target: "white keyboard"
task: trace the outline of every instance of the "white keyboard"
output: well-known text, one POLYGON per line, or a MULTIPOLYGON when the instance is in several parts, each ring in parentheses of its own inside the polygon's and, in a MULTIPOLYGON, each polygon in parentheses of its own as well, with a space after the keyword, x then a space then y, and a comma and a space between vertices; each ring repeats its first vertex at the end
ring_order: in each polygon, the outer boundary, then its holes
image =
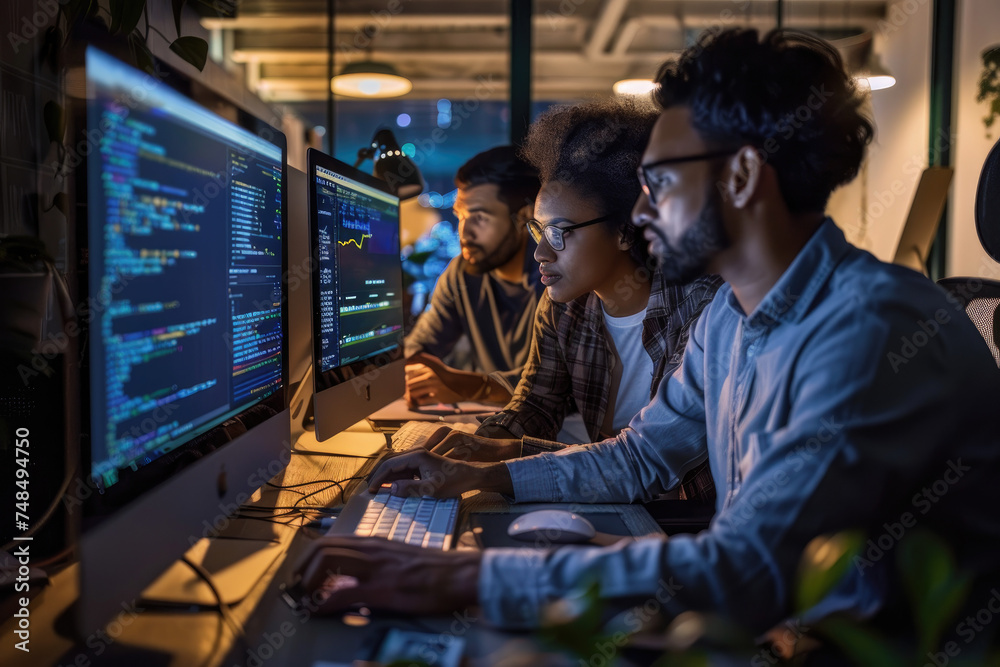
MULTIPOLYGON (((439 499, 428 497, 399 497, 390 495, 386 484, 374 497, 370 497, 352 532, 356 535, 366 537, 380 537, 422 547, 445 550, 450 548, 458 514, 458 498, 439 499)), ((343 534, 349 529, 350 515, 357 516, 359 508, 355 507, 358 502, 365 502, 364 497, 358 496, 351 500, 331 530, 329 534, 343 534)))
POLYGON ((421 448, 424 442, 446 424, 439 422, 417 421, 410 421, 403 424, 391 437, 392 444, 390 448, 394 451, 405 451, 416 448, 421 448))
POLYGON ((419 447, 440 428, 444 426, 452 430, 474 434, 479 425, 478 421, 470 422, 409 421, 404 423, 391 437, 391 451, 405 451, 419 447))

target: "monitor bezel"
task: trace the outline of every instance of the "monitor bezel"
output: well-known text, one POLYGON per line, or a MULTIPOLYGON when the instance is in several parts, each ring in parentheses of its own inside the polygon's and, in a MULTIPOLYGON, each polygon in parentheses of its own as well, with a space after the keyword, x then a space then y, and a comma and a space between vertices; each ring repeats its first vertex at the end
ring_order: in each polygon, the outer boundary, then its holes
MULTIPOLYGON (((77 542, 80 593, 74 612, 76 634, 81 638, 91 637, 126 604, 142 597, 141 591, 198 540, 224 529, 240 506, 250 500, 256 491, 288 465, 291 456, 290 413, 288 406, 289 359, 288 264, 288 155, 286 135, 236 103, 157 59, 154 68, 168 80, 163 82, 198 105, 220 116, 204 102, 212 94, 230 110, 236 109, 237 124, 259 135, 268 131, 268 140, 281 148, 282 228, 282 386, 266 398, 252 403, 206 433, 170 453, 183 461, 159 460, 160 466, 147 468, 149 472, 163 471, 156 484, 119 487, 117 495, 98 494, 90 476, 90 392, 81 392, 81 466, 77 484, 64 499, 82 504, 75 529, 82 529, 77 542), (259 407, 270 401, 271 411, 259 407)), ((88 214, 77 216, 76 242, 81 249, 80 284, 90 296, 88 214)), ((81 365, 81 378, 89 377, 89 315, 82 317, 80 347, 88 363, 81 365)), ((73 105, 73 121, 78 131, 88 127, 86 103, 73 105)), ((76 170, 76 192, 87 193, 86 168, 76 170)), ((102 42, 101 50, 122 62, 121 51, 108 50, 102 42)))
MULTIPOLYGON (((364 417, 372 411, 398 398, 402 391, 402 365, 404 361, 403 339, 406 331, 401 327, 396 346, 389 350, 381 352, 373 356, 323 371, 320 365, 322 355, 320 331, 321 319, 319 300, 320 287, 319 264, 319 220, 316 202, 317 191, 316 168, 320 167, 379 190, 394 198, 399 211, 399 198, 392 192, 387 183, 311 147, 307 152, 307 189, 308 195, 310 256, 312 260, 312 290, 313 374, 316 428, 317 439, 324 440, 364 417), (350 384, 349 395, 341 395, 349 404, 356 398, 362 407, 361 411, 343 410, 350 415, 341 420, 331 415, 329 410, 320 408, 319 403, 327 403, 338 408, 348 408, 342 401, 327 400, 323 393, 338 387, 350 384)), ((402 265, 399 261, 399 283, 402 290, 402 265)), ((405 326, 405 314, 400 306, 401 324, 405 326)))
MULTIPOLYGON (((184 443, 130 474, 126 479, 100 492, 90 475, 92 468, 92 410, 90 391, 84 393, 81 408, 81 471, 87 491, 82 503, 81 528, 85 533, 180 474, 187 468, 219 450, 234 447, 239 435, 249 425, 248 431, 274 419, 277 414, 287 414, 289 398, 289 381, 288 244, 288 146, 284 132, 161 60, 155 59, 156 71, 162 75, 158 82, 183 96, 190 102, 229 123, 247 131, 279 148, 281 153, 282 220, 284 225, 281 235, 282 261, 281 271, 282 299, 282 384, 271 394, 206 422, 184 443), (204 103, 206 97, 236 112, 236 122, 219 114, 204 103), (273 415, 261 419, 259 406, 266 406, 273 415)), ((88 333, 81 337, 82 378, 89 378, 90 347, 97 341, 88 333)), ((91 218, 89 208, 81 218, 81 232, 77 237, 89 257, 91 218)), ((79 170, 77 191, 83 193, 89 203, 87 185, 88 160, 87 167, 79 170)), ((81 284, 91 298, 89 262, 81 266, 81 284)), ((79 115, 84 128, 90 129, 89 99, 82 102, 79 115)), ((87 47, 135 68, 110 49, 91 45, 87 47)), ((86 330, 93 325, 96 318, 90 318, 83 323, 86 330)))

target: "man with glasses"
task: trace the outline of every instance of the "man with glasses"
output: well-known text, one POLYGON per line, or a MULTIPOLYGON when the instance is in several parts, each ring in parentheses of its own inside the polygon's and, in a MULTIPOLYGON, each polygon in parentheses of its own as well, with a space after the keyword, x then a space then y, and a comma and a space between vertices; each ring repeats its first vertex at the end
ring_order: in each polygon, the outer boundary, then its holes
MULTIPOLYGON (((718 493, 716 517, 701 535, 642 540, 604 548, 571 546, 548 550, 498 549, 480 553, 427 554, 372 540, 321 541, 307 571, 335 570, 359 577, 357 585, 334 594, 325 602, 328 610, 363 599, 368 605, 408 611, 451 610, 478 603, 489 622, 509 627, 538 627, 547 606, 596 581, 608 603, 653 606, 669 619, 687 610, 721 615, 757 636, 795 614, 806 628, 833 614, 867 621, 876 633, 888 632, 917 647, 906 583, 927 587, 960 608, 941 624, 940 646, 956 646, 976 662, 961 619, 981 608, 1000 578, 1000 513, 996 512, 996 481, 1000 476, 996 398, 1000 393, 1000 373, 976 328, 936 285, 914 271, 883 263, 849 243, 824 210, 831 191, 855 177, 874 129, 861 112, 863 100, 831 45, 806 35, 774 31, 760 39, 755 30, 731 30, 709 35, 659 71, 656 99, 663 110, 653 129, 640 172, 646 194, 632 213, 655 253, 678 280, 708 270, 727 281, 698 320, 679 369, 661 384, 655 400, 614 440, 501 463, 463 463, 420 450, 385 462, 371 481, 404 496, 430 481, 444 497, 479 488, 509 494, 518 502, 631 502, 670 487, 707 454, 718 493), (807 609, 797 608, 797 572, 810 543, 844 531, 860 531, 860 541, 886 548, 853 560, 817 604, 807 609), (904 582, 896 564, 916 525, 948 543, 964 580, 953 588, 941 580, 904 582), (382 559, 373 569, 360 569, 328 548, 382 559), (402 562, 410 572, 385 580, 402 562), (808 103, 818 90, 825 96, 818 107, 808 103), (409 596, 401 601, 388 593, 402 588, 409 596)), ((997 635, 993 627, 973 637, 982 643, 997 635)), ((809 553, 818 562, 831 551, 821 548, 809 553)))
POLYGON ((429 309, 421 315, 407 339, 406 399, 412 406, 468 400, 507 402, 512 384, 516 384, 528 353, 535 310, 543 288, 525 226, 540 186, 537 171, 519 157, 512 146, 499 146, 476 155, 459 169, 454 180, 458 189, 454 210, 459 222, 461 256, 454 258, 436 282, 429 309), (457 369, 442 363, 441 358, 450 353, 463 334, 472 345, 473 369, 457 369))

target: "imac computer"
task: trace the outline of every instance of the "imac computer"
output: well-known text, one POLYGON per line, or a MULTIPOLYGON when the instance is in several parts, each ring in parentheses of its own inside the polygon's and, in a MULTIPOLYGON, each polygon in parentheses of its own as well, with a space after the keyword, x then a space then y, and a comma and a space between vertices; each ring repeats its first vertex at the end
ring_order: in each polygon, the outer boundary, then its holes
POLYGON ((312 278, 313 335, 313 406, 316 441, 325 441, 402 395, 404 387, 402 267, 400 259, 399 202, 386 183, 312 148, 307 153, 308 201, 310 205, 310 250, 314 262, 312 278))
POLYGON ((81 594, 77 611, 78 628, 85 636, 101 626, 206 533, 205 526, 219 525, 289 461, 289 414, 287 409, 286 210, 285 135, 244 112, 233 113, 240 123, 230 122, 156 79, 91 46, 86 53, 88 139, 94 143, 86 164, 89 328, 85 342, 84 410, 90 424, 83 431, 83 514, 80 547, 81 594))

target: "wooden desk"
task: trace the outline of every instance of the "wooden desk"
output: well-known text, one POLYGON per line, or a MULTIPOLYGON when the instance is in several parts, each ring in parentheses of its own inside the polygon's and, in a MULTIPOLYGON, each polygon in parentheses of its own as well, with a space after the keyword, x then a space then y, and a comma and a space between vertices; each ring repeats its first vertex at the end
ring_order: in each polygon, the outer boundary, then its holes
MULTIPOLYGON (((138 603, 102 630, 96 630, 80 640, 76 635, 71 605, 79 595, 78 564, 73 564, 51 577, 49 585, 33 596, 29 606, 31 626, 30 654, 15 649, 13 631, 18 625, 13 617, 13 599, 2 600, 0 611, 4 612, 0 633, 5 639, 0 648, 0 663, 6 667, 14 665, 53 665, 87 667, 91 665, 116 664, 139 665, 146 667, 232 664, 223 660, 239 643, 216 609, 195 611, 159 608, 138 603)), ((319 483, 298 487, 294 485, 325 480, 341 480, 352 476, 370 460, 343 456, 293 455, 290 464, 268 483, 284 489, 264 486, 246 506, 267 507, 328 507, 342 502, 341 490, 337 486, 319 483), (304 500, 302 494, 317 490, 321 492, 304 500)), ((287 555, 300 530, 303 519, 277 516, 274 523, 248 518, 233 518, 224 533, 268 538, 277 542, 287 555)), ((285 566, 286 557, 279 557, 252 588, 246 598, 231 608, 238 624, 246 625, 260 605, 274 578, 285 566)), ((259 512, 262 518, 271 518, 269 513, 259 512)))
MULTIPOLYGON (((146 667, 235 666, 258 667, 309 666, 318 661, 350 664, 352 660, 370 654, 374 643, 388 627, 394 627, 448 634, 466 639, 467 665, 494 664, 501 655, 530 647, 536 654, 540 649, 527 635, 496 632, 468 613, 441 618, 409 618, 377 613, 366 619, 347 617, 312 618, 305 610, 294 610, 284 602, 280 586, 289 580, 294 562, 316 532, 302 529, 302 518, 282 517, 279 509, 270 523, 248 518, 234 518, 226 534, 267 535, 281 545, 283 553, 254 584, 246 598, 232 607, 233 618, 244 630, 242 637, 235 637, 217 609, 165 610, 140 603, 105 628, 81 640, 75 637, 71 606, 78 594, 77 565, 64 569, 31 601, 31 654, 13 649, 15 620, 6 612, 1 630, 6 642, 0 648, 0 665, 52 665, 85 667, 116 664, 146 667)), ((343 503, 341 488, 321 480, 344 480, 364 469, 370 458, 296 454, 288 466, 257 493, 247 505, 259 507, 327 507, 343 503)), ((613 513, 622 518, 633 535, 662 534, 642 506, 588 506, 588 511, 613 513)), ((483 515, 509 512, 506 502, 497 494, 470 494, 463 502, 458 525, 468 527, 470 514, 483 515)), ((471 530, 459 536, 460 548, 478 548, 476 534, 471 530)), ((517 512, 531 511, 542 505, 517 506, 517 512)))

